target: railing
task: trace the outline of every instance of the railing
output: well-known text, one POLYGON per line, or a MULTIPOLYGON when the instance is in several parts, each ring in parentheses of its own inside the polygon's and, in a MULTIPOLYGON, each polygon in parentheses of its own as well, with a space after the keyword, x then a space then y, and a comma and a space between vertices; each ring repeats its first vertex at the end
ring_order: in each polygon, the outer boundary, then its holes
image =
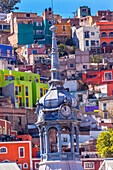
POLYGON ((53 153, 43 154, 41 156, 42 160, 72 160, 79 159, 79 153, 75 152, 74 153, 68 152, 57 153, 59 152, 55 153, 53 153))
POLYGON ((9 53, 5 53, 1 52, 0 55, 0 57, 6 58, 4 57, 10 58, 14 58, 14 55, 13 55, 9 53))

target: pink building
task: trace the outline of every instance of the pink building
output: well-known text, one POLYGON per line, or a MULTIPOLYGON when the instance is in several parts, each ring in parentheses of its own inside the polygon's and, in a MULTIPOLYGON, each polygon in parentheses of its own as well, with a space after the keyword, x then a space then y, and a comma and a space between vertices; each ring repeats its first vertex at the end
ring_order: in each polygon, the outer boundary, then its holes
POLYGON ((43 44, 32 44, 30 45, 26 45, 22 47, 21 48, 21 49, 18 53, 21 60, 21 61, 25 61, 28 65, 30 63, 29 60, 29 56, 33 54, 46 54, 46 46, 43 44))

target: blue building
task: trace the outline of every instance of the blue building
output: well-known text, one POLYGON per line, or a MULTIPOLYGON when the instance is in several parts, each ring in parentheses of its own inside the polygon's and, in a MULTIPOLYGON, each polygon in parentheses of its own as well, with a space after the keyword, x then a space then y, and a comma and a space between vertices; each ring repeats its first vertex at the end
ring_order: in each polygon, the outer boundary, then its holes
POLYGON ((0 44, 0 61, 2 59, 6 59, 8 62, 13 61, 15 60, 14 53, 13 55, 13 50, 12 46, 8 45, 6 45, 0 44))

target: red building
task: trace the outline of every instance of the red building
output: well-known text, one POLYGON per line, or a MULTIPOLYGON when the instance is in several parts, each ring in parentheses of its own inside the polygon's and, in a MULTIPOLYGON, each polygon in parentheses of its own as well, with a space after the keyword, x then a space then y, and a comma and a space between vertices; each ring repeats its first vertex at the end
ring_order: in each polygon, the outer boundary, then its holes
POLYGON ((97 170, 101 167, 100 166, 104 160, 105 159, 99 158, 85 158, 80 160, 82 160, 82 165, 84 169, 85 170, 97 170))
MULTIPOLYGON (((11 130, 11 122, 10 122, 6 120, 0 119, 0 139, 3 140, 4 140, 8 137, 12 136, 16 136, 17 135, 17 131, 11 130)), ((1 116, 2 116, 2 115, 1 114, 1 116)))
POLYGON ((100 28, 100 41, 102 48, 102 53, 112 53, 113 47, 113 21, 109 22, 111 21, 105 21, 106 19, 105 17, 103 23, 102 21, 98 22, 96 22, 96 26, 99 26, 100 28))
POLYGON ((6 161, 6 160, 10 162, 16 162, 20 168, 22 170, 26 169, 28 170, 32 170, 32 151, 31 147, 32 147, 31 141, 11 141, 13 142, 9 141, 11 142, 0 142, 0 162, 6 161))
POLYGON ((109 84, 113 83, 113 70, 104 70, 95 72, 94 71, 90 73, 88 73, 88 72, 82 75, 83 81, 87 84, 100 84, 98 85, 102 84, 106 84, 111 83, 109 84))

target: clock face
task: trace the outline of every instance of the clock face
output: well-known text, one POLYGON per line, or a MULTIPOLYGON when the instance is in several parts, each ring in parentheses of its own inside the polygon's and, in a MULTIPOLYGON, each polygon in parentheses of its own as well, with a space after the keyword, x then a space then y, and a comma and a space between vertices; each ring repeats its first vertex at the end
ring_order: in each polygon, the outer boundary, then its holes
POLYGON ((61 112, 63 116, 69 116, 71 112, 71 108, 67 105, 63 105, 61 108, 61 112))

